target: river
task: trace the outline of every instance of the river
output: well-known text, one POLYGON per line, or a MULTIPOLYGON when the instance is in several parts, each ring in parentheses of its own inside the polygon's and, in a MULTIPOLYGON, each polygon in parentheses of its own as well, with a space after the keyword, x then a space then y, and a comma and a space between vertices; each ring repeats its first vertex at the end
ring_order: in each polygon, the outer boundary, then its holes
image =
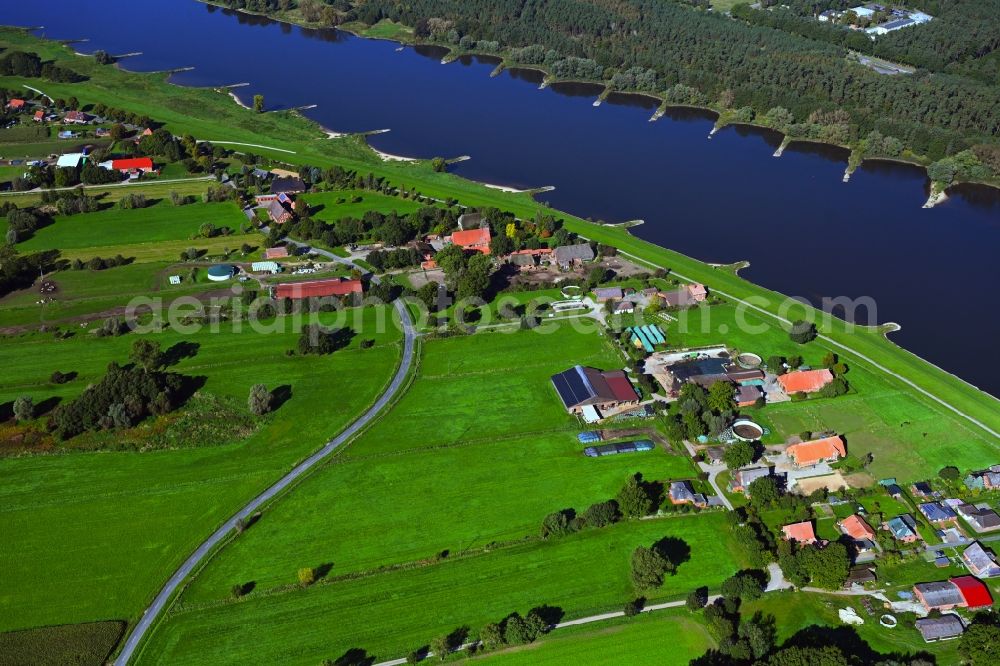
POLYGON ((74 46, 82 53, 102 49, 114 54, 142 51, 121 65, 140 72, 194 66, 174 76, 175 83, 198 86, 251 83, 235 91, 245 103, 260 92, 271 109, 317 104, 306 115, 337 131, 392 129, 371 139, 372 145, 389 153, 421 157, 470 155, 454 171, 468 178, 521 188, 555 186, 540 198, 561 209, 600 221, 646 220, 632 230, 637 236, 712 263, 752 262, 741 274, 764 286, 818 303, 822 297, 874 298, 877 322, 898 322, 902 327, 892 340, 995 395, 1000 395, 1000 362, 989 356, 989 342, 1000 338, 1000 314, 995 290, 1000 278, 1000 191, 975 185, 953 188, 947 201, 932 209, 922 209, 930 185, 923 170, 898 163, 866 162, 845 185, 846 151, 826 146, 793 143, 780 158, 772 157, 781 137, 755 128, 727 127, 708 140, 713 116, 696 110, 675 110, 652 124, 653 99, 617 94, 596 108, 597 87, 559 84, 539 91, 537 71, 507 71, 491 79, 494 62, 472 57, 442 66, 440 51, 359 38, 336 30, 311 30, 211 7, 192 0, 104 0, 82 3, 65 0, 33 0, 4 4, 0 23, 46 27, 37 33, 55 39, 89 39, 74 46))

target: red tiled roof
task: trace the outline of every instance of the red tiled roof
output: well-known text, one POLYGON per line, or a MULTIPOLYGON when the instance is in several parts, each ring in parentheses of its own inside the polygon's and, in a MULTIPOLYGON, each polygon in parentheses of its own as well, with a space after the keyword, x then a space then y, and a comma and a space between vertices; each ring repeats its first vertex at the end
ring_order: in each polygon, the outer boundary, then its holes
POLYGON ((118 159, 112 161, 112 168, 116 170, 127 170, 140 169, 153 170, 153 163, 151 159, 147 157, 142 157, 140 158, 118 159))
POLYGON ((488 227, 483 228, 457 231, 453 232, 451 237, 453 243, 467 249, 475 249, 483 252, 489 255, 489 244, 491 240, 491 235, 488 227))
POLYGON ((846 455, 846 448, 840 436, 834 436, 821 439, 804 442, 787 447, 786 453, 791 456, 797 465, 812 465, 824 460, 834 459, 846 455))
POLYGON ((623 402, 629 402, 638 401, 639 397, 631 383, 622 371, 615 371, 602 373, 616 400, 623 402))
POLYGON ((874 540, 876 536, 874 531, 863 518, 855 514, 848 517, 841 521, 841 526, 845 533, 852 538, 857 540, 864 539, 874 540))
POLYGON ((787 525, 782 528, 785 540, 794 540, 800 543, 810 544, 816 542, 816 536, 811 522, 808 521, 787 525))
POLYGON ((361 280, 350 280, 338 278, 279 284, 276 290, 277 298, 300 299, 314 297, 341 296, 353 293, 362 293, 363 289, 361 280))
POLYGON ((791 372, 778 377, 778 380, 785 392, 789 394, 802 392, 805 393, 811 393, 817 391, 834 379, 833 375, 829 369, 823 368, 824 369, 791 372))
POLYGON ((25 104, 25 100, 16 98, 9 101, 8 106, 12 108, 22 108, 25 104))
POLYGON ((972 576, 960 576, 949 579, 958 589, 966 603, 968 608, 972 609, 991 606, 993 601, 988 588, 983 582, 972 576))

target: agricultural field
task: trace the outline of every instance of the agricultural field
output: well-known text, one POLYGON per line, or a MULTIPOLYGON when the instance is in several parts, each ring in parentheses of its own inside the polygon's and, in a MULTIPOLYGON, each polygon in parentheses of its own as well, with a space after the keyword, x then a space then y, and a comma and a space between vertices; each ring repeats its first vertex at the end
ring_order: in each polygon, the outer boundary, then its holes
MULTIPOLYGON (((134 619, 169 574, 209 531, 299 460, 322 445, 371 404, 381 392, 398 365, 400 333, 393 325, 380 332, 375 322, 386 312, 368 307, 339 323, 357 332, 347 347, 325 357, 287 356, 285 352, 296 345, 297 331, 259 333, 249 330, 184 334, 169 330, 154 336, 165 350, 177 348, 178 361, 169 370, 204 379, 199 393, 245 414, 249 386, 259 382, 282 394, 284 402, 247 437, 220 439, 230 429, 216 417, 171 429, 172 418, 183 419, 186 408, 152 423, 133 450, 120 452, 72 453, 74 439, 67 445, 51 444, 53 454, 0 459, 0 531, 22 535, 2 551, 0 562, 7 574, 0 598, 0 631, 111 618, 134 619), (142 444, 156 441, 159 433, 166 448, 142 452, 142 444), (364 339, 374 340, 372 348, 360 348, 364 339)), ((101 376, 110 361, 126 362, 135 334, 100 339, 84 333, 57 342, 50 334, 35 333, 0 339, 0 357, 7 371, 0 382, 0 405, 26 394, 42 405, 71 399, 101 376), (54 370, 79 373, 67 384, 52 385, 48 378, 54 370)), ((10 447, 11 432, 5 431, 4 447, 10 447)), ((332 312, 323 321, 337 326, 332 312)))
POLYGON ((576 435, 578 425, 560 427, 566 418, 547 377, 582 358, 601 353, 604 343, 595 335, 582 335, 564 327, 547 340, 533 333, 485 334, 425 342, 420 369, 412 386, 388 415, 233 544, 196 579, 184 599, 192 602, 229 597, 233 584, 253 581, 260 591, 295 583, 298 567, 332 564, 331 576, 375 570, 380 567, 421 560, 445 551, 456 555, 538 534, 542 519, 553 511, 571 507, 582 513, 590 504, 614 497, 629 475, 639 472, 649 481, 696 477, 690 458, 663 451, 593 460, 583 456, 576 435), (497 377, 484 378, 476 365, 442 375, 434 374, 446 358, 472 359, 461 352, 467 343, 491 348, 498 375, 510 378, 494 396, 497 377), (517 359, 533 343, 554 344, 543 368, 517 368, 517 359), (419 423, 437 412, 439 428, 459 433, 460 440, 434 439, 419 423), (360 532, 380 535, 378 539, 356 540, 360 532), (448 480, 455 470, 462 470, 460 484, 448 480), (475 406, 490 401, 489 411, 475 406), (426 396, 440 395, 435 403, 426 396), (446 403, 456 402, 448 413, 446 403))
POLYGON ((406 570, 374 574, 356 579, 317 584, 306 590, 296 587, 202 608, 181 606, 156 632, 140 657, 139 663, 186 664, 217 660, 278 660, 293 664, 314 664, 325 658, 335 659, 351 648, 362 648, 378 660, 397 657, 461 626, 475 631, 487 622, 500 620, 512 611, 523 613, 542 604, 560 609, 569 618, 618 608, 635 594, 628 579, 628 558, 635 547, 670 538, 682 561, 675 575, 667 578, 663 587, 646 595, 653 601, 683 598, 691 589, 703 585, 714 587, 743 564, 718 535, 725 529, 725 515, 715 514, 623 523, 547 541, 534 541, 473 556, 451 558, 406 570), (427 608, 429 613, 414 613, 414 608, 427 608))
POLYGON ((673 662, 684 663, 701 656, 714 644, 696 617, 683 608, 641 615, 623 624, 600 623, 562 629, 532 644, 467 659, 468 663, 481 663, 490 666, 557 666, 572 663, 616 663, 621 664, 660 663, 667 654, 673 662))

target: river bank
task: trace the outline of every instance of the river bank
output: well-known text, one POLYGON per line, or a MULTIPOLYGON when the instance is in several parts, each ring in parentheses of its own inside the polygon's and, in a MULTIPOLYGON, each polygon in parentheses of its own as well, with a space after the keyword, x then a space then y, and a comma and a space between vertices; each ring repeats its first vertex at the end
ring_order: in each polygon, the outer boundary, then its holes
MULTIPOLYGON (((452 63, 459 59, 476 57, 487 58, 496 63, 494 75, 498 69, 533 70, 543 74, 543 79, 539 86, 540 90, 558 84, 577 84, 598 86, 603 90, 596 94, 593 106, 597 107, 609 95, 614 94, 643 96, 658 101, 661 105, 650 120, 655 121, 669 108, 693 108, 715 113, 722 122, 732 109, 711 104, 694 104, 669 102, 665 93, 631 89, 614 89, 605 81, 574 78, 560 79, 542 64, 517 62, 509 59, 503 51, 497 52, 476 49, 466 50, 446 42, 419 40, 414 37, 412 29, 408 32, 396 30, 389 34, 372 34, 377 27, 357 23, 340 25, 334 28, 309 21, 296 12, 254 12, 243 9, 235 9, 215 0, 196 0, 202 3, 249 16, 261 17, 287 24, 315 30, 338 30, 366 39, 389 41, 407 46, 441 49, 441 64, 452 63)), ((803 141, 845 148, 852 153, 860 153, 862 146, 860 141, 846 145, 817 138, 795 137, 786 133, 785 129, 755 122, 737 123, 725 120, 716 130, 730 124, 739 124, 768 129, 781 133, 787 142, 803 141)), ((855 168, 868 159, 874 159, 920 165, 925 171, 932 161, 926 156, 916 155, 908 158, 898 157, 861 157, 855 168)), ((946 189, 956 185, 969 183, 983 185, 1000 190, 1000 173, 995 180, 967 180, 957 177, 950 183, 935 183, 936 187, 946 189)), ((850 165, 844 175, 844 182, 848 182, 854 170, 850 165)))

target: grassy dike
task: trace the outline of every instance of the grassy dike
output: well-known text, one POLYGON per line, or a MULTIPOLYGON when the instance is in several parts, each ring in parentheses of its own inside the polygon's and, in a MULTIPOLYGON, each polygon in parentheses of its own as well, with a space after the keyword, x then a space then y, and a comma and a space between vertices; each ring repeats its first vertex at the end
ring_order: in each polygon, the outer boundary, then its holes
POLYGON ((37 51, 43 58, 58 60, 91 77, 88 81, 75 84, 57 84, 39 80, 0 76, 0 86, 15 89, 29 84, 54 97, 76 96, 83 104, 100 102, 151 116, 175 133, 221 143, 244 143, 262 146, 245 149, 292 164, 335 165, 387 178, 391 183, 432 197, 457 199, 465 206, 495 206, 529 218, 541 213, 555 213, 563 219, 567 228, 595 241, 612 245, 650 265, 664 267, 685 278, 700 281, 732 300, 750 302, 756 309, 784 324, 786 319, 808 316, 816 320, 824 337, 820 342, 845 357, 848 362, 864 365, 876 371, 896 373, 904 378, 891 380, 926 404, 994 438, 1000 430, 1000 401, 885 339, 882 329, 853 326, 800 304, 789 307, 788 298, 680 253, 638 239, 619 227, 600 226, 552 209, 534 200, 530 195, 505 193, 447 173, 435 173, 427 162, 383 162, 358 136, 330 140, 318 125, 294 112, 253 113, 236 105, 226 93, 214 89, 178 87, 167 82, 166 74, 138 74, 107 66, 99 66, 90 58, 75 56, 70 49, 58 43, 41 39, 17 28, 0 28, 0 47, 37 51), (923 390, 948 404, 941 404, 923 390))

